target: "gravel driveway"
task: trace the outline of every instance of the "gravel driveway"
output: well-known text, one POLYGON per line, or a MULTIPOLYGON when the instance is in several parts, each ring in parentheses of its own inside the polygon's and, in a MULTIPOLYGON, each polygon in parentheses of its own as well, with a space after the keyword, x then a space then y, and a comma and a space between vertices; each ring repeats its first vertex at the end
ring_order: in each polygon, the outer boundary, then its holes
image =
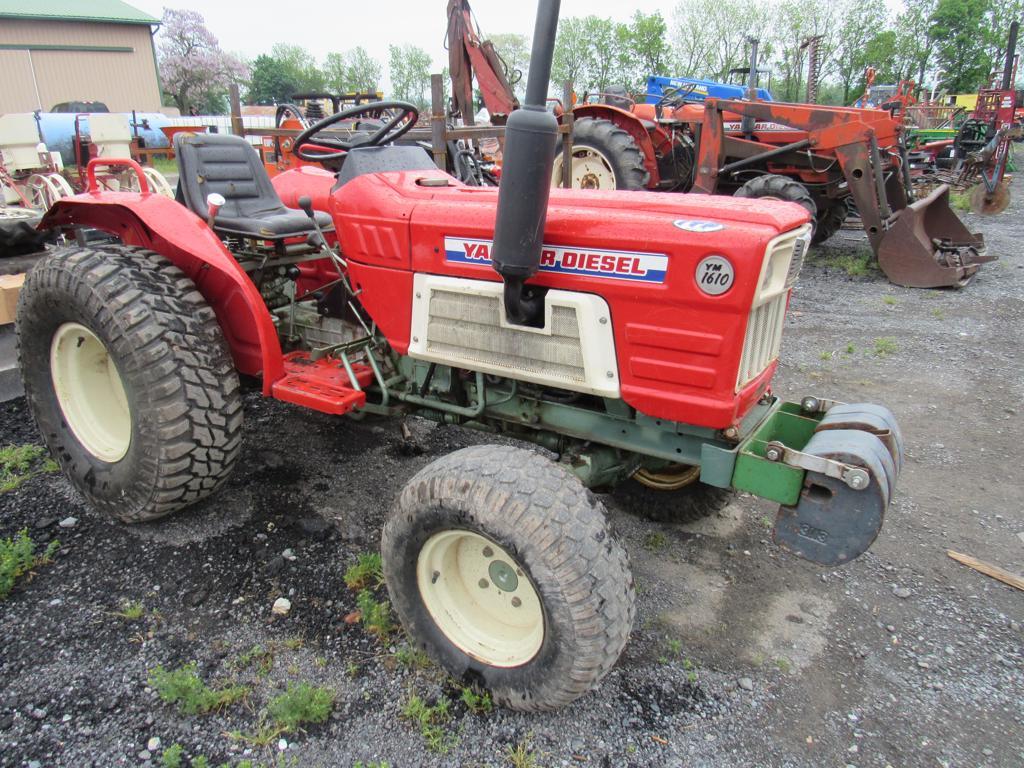
MULTIPOLYGON (((449 450, 487 440, 482 434, 410 419, 413 441, 406 441, 394 422, 336 420, 247 394, 247 442, 239 470, 215 499, 163 523, 128 527, 87 509, 58 474, 40 474, 0 497, 0 538, 26 527, 37 543, 60 539, 60 551, 0 603, 0 766, 156 766, 173 743, 214 765, 365 766, 609 766, 1021 766, 1024 760, 1024 594, 950 560, 945 550, 956 549, 1017 572, 1024 570, 1024 483, 1021 474, 1024 294, 1022 192, 1012 208, 995 220, 970 219, 1002 257, 963 291, 920 291, 892 287, 877 273, 853 277, 833 265, 866 248, 861 234, 845 231, 813 256, 794 295, 775 391, 791 399, 810 393, 887 403, 901 419, 909 458, 882 534, 870 552, 845 568, 826 571, 780 552, 768 539, 772 505, 741 495, 719 516, 686 526, 645 522, 617 495, 602 497, 637 574, 639 612, 633 638, 619 664, 597 691, 554 715, 472 710, 461 700, 462 690, 410 651, 397 631, 384 643, 352 619, 357 599, 341 578, 360 552, 376 550, 383 520, 398 489, 418 469, 449 450), (244 699, 209 715, 183 715, 148 686, 150 670, 190 663, 208 684, 248 686, 244 699), (263 740, 267 702, 300 680, 333 690, 334 710, 326 722, 263 740), (430 705, 444 696, 453 701, 430 749, 421 727, 402 714, 413 695, 430 705), (270 608, 280 596, 291 600, 288 615, 275 615, 270 608)), ((0 445, 39 442, 22 399, 0 406, 0 445)))

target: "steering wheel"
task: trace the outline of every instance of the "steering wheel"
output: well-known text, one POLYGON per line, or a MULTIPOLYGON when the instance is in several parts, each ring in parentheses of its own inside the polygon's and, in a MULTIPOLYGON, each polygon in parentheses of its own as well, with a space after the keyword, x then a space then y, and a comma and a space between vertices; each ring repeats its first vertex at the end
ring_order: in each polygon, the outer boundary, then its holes
POLYGON ((307 162, 320 162, 340 159, 354 148, 366 146, 378 146, 393 142, 410 130, 418 119, 419 111, 413 104, 401 101, 380 101, 358 105, 326 117, 303 130, 295 139, 292 149, 294 155, 307 162), (361 116, 370 116, 375 119, 369 126, 369 130, 359 130, 365 123, 356 122, 348 134, 349 138, 343 138, 337 134, 321 136, 316 135, 341 121, 351 121, 361 116), (303 146, 314 143, 318 148, 333 149, 337 151, 304 151, 303 146))

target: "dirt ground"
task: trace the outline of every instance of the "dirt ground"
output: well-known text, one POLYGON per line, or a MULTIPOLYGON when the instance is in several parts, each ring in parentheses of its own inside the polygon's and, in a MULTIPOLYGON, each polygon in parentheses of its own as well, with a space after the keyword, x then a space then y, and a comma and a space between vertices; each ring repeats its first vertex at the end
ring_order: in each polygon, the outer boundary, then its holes
MULTIPOLYGON (((812 256, 794 295, 775 390, 791 400, 807 394, 887 403, 899 417, 907 443, 907 462, 881 536, 867 555, 838 570, 821 569, 782 553, 769 540, 770 504, 741 495, 721 514, 693 525, 656 524, 638 518, 619 495, 601 497, 632 560, 638 586, 639 617, 624 657, 597 691, 556 714, 474 713, 457 700, 443 729, 443 752, 428 749, 420 731, 400 714, 410 696, 457 698, 459 692, 438 669, 411 663, 400 635, 385 645, 345 619, 356 603, 340 577, 360 552, 375 550, 383 521, 397 490, 418 468, 447 451, 487 439, 476 433, 410 419, 416 445, 408 445, 393 422, 334 420, 247 394, 247 443, 238 472, 216 498, 165 523, 128 527, 88 510, 58 474, 39 475, 0 497, 0 537, 26 527, 39 543, 59 538, 60 552, 0 604, 0 767, 160 765, 161 752, 174 742, 213 763, 346 767, 383 760, 393 768, 412 766, 928 766, 1021 766, 1024 758, 1024 594, 950 560, 950 548, 1020 573, 1024 562, 1024 481, 1021 474, 1024 293, 1024 192, 1018 183, 1013 207, 997 219, 968 218, 1001 257, 961 292, 897 289, 876 272, 853 277, 836 265, 866 249, 860 233, 844 232, 812 256), (246 700, 209 716, 182 716, 147 687, 148 670, 194 661, 206 681, 235 681, 252 687, 246 700), (269 698, 299 679, 330 687, 337 695, 329 721, 259 747, 235 734, 255 734, 269 698), (239 657, 259 644, 271 659, 261 672, 239 657), (273 616, 270 606, 282 595, 293 603, 287 617, 273 616), (138 620, 115 615, 131 600, 145 607, 138 620), (513 762, 509 749, 532 753, 535 762, 513 762)), ((0 407, 0 444, 39 442, 21 399, 0 407)))

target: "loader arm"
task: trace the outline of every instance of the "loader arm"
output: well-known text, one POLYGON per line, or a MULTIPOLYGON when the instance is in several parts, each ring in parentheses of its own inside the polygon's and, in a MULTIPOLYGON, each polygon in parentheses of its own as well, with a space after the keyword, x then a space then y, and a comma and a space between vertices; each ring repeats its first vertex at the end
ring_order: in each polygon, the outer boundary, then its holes
POLYGON ((503 63, 490 40, 481 41, 468 0, 450 0, 448 6, 448 23, 447 40, 449 51, 449 67, 455 102, 466 125, 474 125, 473 94, 473 79, 475 75, 484 104, 494 121, 497 116, 506 116, 519 107, 519 103, 505 73, 503 63))

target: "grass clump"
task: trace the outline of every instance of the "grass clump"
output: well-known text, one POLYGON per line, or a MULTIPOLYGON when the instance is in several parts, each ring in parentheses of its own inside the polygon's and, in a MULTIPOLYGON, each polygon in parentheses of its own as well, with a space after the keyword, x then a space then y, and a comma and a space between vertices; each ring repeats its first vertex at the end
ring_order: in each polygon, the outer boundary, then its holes
POLYGON ((60 547, 60 542, 55 540, 49 543, 43 554, 37 555, 35 551, 35 543, 28 534, 27 529, 23 529, 13 538, 0 539, 0 599, 7 597, 12 590, 18 578, 29 572, 33 568, 50 563, 53 556, 60 547))
POLYGON ((518 743, 515 747, 510 746, 506 747, 506 756, 512 768, 539 768, 538 757, 530 748, 528 742, 524 741, 518 743))
POLYGON ((421 670, 429 668, 432 663, 428 655, 422 650, 409 645, 404 645, 395 652, 395 658, 399 665, 410 669, 421 670))
POLYGON ((846 253, 831 255, 820 260, 823 266, 839 270, 850 276, 861 277, 870 275, 874 270, 872 263, 872 255, 869 251, 865 253, 846 253))
POLYGON ((830 350, 826 350, 821 352, 819 356, 821 360, 826 361, 831 360, 835 354, 830 350))
POLYGON ((476 714, 485 714, 490 713, 493 709, 493 702, 490 693, 486 691, 478 693, 471 687, 467 686, 462 688, 461 699, 466 706, 468 710, 476 714))
POLYGON ((895 338, 891 337, 883 337, 874 339, 873 353, 877 357, 882 358, 894 354, 898 351, 898 346, 895 338))
POLYGON ((139 621, 144 616, 145 610, 144 606, 141 601, 126 601, 122 603, 122 609, 113 613, 113 615, 129 622, 139 621))
POLYGON ((390 764, 385 761, 372 761, 368 763, 358 760, 353 764, 353 768, 390 768, 390 764))
POLYGON ((394 625, 391 616, 391 607, 389 601, 378 601, 369 589, 363 589, 357 597, 357 606, 361 616, 361 621, 365 629, 382 640, 386 640, 394 629, 394 625))
POLYGON ((971 212, 970 194, 966 192, 951 192, 949 195, 949 203, 951 208, 956 211, 966 213, 971 212))
POLYGON ((335 702, 335 693, 330 689, 314 686, 307 682, 295 684, 289 683, 286 692, 272 699, 268 707, 268 714, 278 728, 285 732, 295 731, 301 726, 308 723, 324 723, 329 716, 335 702))
POLYGON ((898 303, 896 297, 891 295, 885 295, 882 299, 883 303, 888 306, 894 306, 898 303))
POLYGON ((667 545, 668 541, 665 535, 660 532, 654 532, 647 534, 644 540, 644 547, 650 551, 655 552, 662 550, 667 545))
POLYGON ((60 466, 46 455, 46 449, 41 446, 30 444, 24 445, 10 445, 0 448, 0 493, 13 490, 35 475, 57 471, 60 466))
POLYGON ((357 563, 348 568, 344 575, 344 581, 349 588, 357 591, 379 586, 383 583, 382 559, 379 553, 370 552, 358 554, 357 563))
POLYGON ((218 711, 244 698, 250 689, 244 686, 229 686, 218 688, 211 688, 197 675, 195 662, 172 671, 166 670, 160 665, 150 671, 149 685, 157 691, 161 699, 168 703, 177 704, 179 712, 186 715, 204 714, 214 711, 218 711))
POLYGON ((417 725, 429 750, 441 754, 446 754, 457 742, 457 737, 447 732, 443 726, 451 719, 450 708, 450 702, 447 698, 442 696, 433 706, 429 705, 420 697, 414 694, 407 701, 402 712, 402 716, 417 725))
POLYGON ((273 667, 274 661, 274 654, 270 651, 257 644, 253 646, 247 651, 239 655, 234 662, 234 667, 239 670, 251 667, 255 667, 256 673, 261 677, 267 675, 273 667))

